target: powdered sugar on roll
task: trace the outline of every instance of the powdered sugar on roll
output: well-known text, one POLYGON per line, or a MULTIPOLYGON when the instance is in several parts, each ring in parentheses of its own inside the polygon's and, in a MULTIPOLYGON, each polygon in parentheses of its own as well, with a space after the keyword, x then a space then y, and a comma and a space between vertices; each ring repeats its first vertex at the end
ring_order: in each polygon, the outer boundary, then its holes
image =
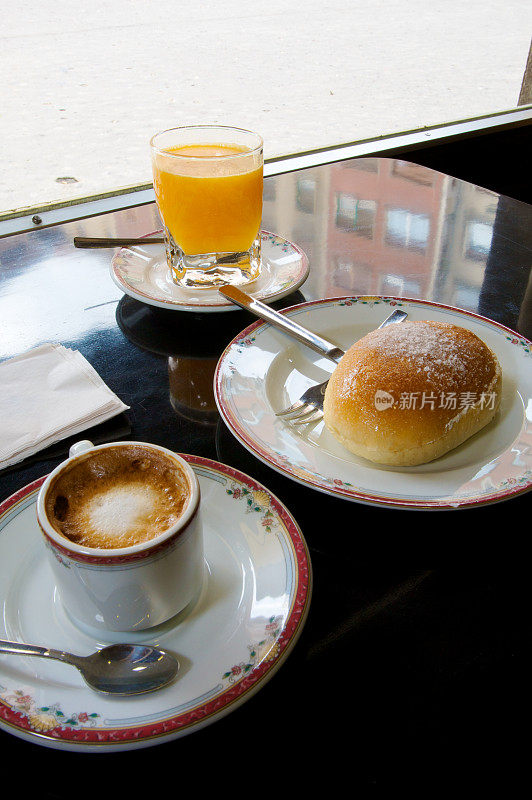
POLYGON ((326 425, 348 450, 378 463, 405 465, 424 463, 438 457, 467 439, 492 419, 500 403, 501 371, 496 356, 479 337, 467 329, 452 324, 429 321, 411 322, 407 321, 371 332, 353 345, 342 359, 330 380, 326 391, 324 407, 326 425))

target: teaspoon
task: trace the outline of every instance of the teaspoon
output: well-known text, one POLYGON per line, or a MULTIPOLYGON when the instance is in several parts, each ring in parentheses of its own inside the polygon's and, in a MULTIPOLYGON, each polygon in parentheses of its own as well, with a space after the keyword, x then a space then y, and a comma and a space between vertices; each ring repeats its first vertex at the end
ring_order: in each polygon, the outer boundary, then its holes
POLYGON ((79 656, 66 652, 38 646, 0 640, 0 653, 36 656, 58 660, 76 667, 81 673, 88 686, 99 692, 116 695, 131 695, 149 692, 167 685, 179 672, 179 663, 175 657, 161 648, 143 645, 123 644, 116 644, 105 647, 89 656, 79 656))

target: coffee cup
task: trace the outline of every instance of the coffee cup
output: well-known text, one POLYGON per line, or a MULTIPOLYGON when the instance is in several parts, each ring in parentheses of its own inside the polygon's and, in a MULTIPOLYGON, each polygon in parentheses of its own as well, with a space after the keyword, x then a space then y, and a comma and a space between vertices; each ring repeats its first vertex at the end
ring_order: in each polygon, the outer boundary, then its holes
POLYGON ((204 572, 202 529, 200 517, 200 489, 196 475, 188 463, 174 452, 160 446, 141 442, 121 442, 95 446, 88 440, 71 446, 69 456, 44 481, 37 498, 37 517, 61 601, 68 615, 83 626, 102 631, 141 631, 162 624, 189 606, 200 593, 204 572))

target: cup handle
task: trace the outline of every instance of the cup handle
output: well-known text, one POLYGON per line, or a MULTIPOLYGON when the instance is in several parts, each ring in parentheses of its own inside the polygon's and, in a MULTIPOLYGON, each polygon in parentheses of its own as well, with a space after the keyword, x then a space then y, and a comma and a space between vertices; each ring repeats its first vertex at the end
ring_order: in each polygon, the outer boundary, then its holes
POLYGON ((94 447, 94 445, 91 441, 87 440, 83 440, 73 444, 69 450, 69 458, 73 457, 78 456, 88 451, 94 447))

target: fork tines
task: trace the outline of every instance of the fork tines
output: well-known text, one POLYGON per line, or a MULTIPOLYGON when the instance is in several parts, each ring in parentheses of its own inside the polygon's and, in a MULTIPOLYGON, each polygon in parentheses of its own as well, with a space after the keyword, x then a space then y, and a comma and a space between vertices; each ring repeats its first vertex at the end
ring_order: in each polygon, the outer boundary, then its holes
POLYGON ((305 424, 313 421, 317 421, 323 417, 323 410, 311 403, 305 403, 300 400, 298 400, 287 408, 275 413, 277 417, 286 417, 288 421, 294 422, 294 424, 305 424))

